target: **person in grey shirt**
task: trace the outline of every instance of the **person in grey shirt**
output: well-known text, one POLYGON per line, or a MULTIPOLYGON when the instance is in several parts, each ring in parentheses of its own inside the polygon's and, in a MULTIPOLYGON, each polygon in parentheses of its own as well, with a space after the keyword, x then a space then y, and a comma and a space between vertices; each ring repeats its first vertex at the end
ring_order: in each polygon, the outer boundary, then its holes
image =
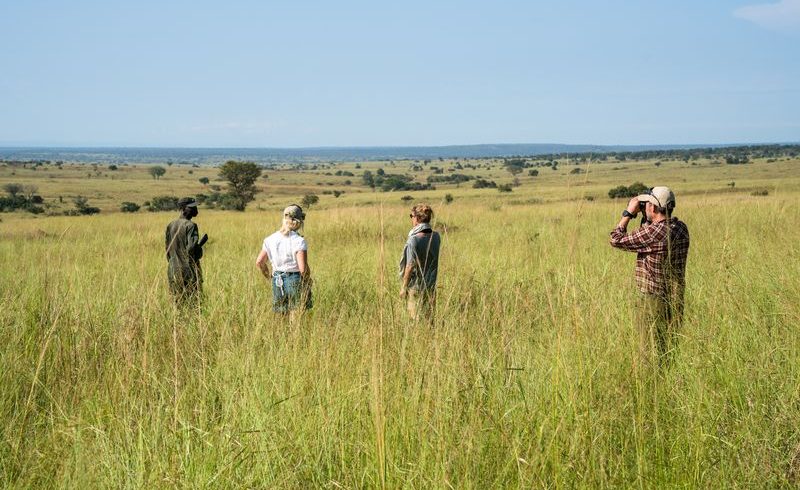
POLYGON ((166 227, 165 236, 166 257, 168 262, 168 279, 170 290, 176 303, 181 305, 197 303, 202 292, 202 274, 200 263, 203 253, 203 246, 208 238, 208 236, 199 237, 197 224, 191 221, 198 213, 197 203, 194 198, 188 197, 179 200, 177 204, 181 214, 179 218, 173 221, 166 227))
POLYGON ((400 262, 400 272, 402 283, 400 293, 401 298, 407 300, 407 307, 409 315, 416 321, 423 320, 433 324, 434 320, 436 293, 435 289, 438 275, 438 263, 441 241, 440 235, 431 228, 430 222, 433 216, 433 209, 428 204, 418 204, 412 207, 410 215, 412 224, 400 262))

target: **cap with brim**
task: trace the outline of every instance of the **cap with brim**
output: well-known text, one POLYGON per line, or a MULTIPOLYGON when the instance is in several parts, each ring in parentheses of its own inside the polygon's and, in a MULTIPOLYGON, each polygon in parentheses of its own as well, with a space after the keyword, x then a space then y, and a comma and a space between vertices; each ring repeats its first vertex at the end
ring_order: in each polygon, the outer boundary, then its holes
POLYGON ((193 207, 197 207, 197 203, 195 199, 190 197, 186 197, 188 198, 181 198, 177 203, 179 208, 193 207))
POLYGON ((662 186, 651 188, 651 190, 647 193, 641 194, 636 198, 640 201, 649 202, 661 208, 675 208, 675 195, 668 187, 662 186))
POLYGON ((284 209, 284 216, 286 216, 296 220, 302 221, 305 219, 305 215, 301 207, 295 204, 289 206, 284 209))

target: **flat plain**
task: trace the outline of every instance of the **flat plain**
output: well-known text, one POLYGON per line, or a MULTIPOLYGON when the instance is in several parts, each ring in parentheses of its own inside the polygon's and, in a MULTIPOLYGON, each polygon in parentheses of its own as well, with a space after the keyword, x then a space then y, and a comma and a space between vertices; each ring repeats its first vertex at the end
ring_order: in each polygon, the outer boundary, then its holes
POLYGON ((244 213, 201 208, 196 223, 210 238, 203 261, 205 298, 199 311, 176 311, 167 294, 163 233, 174 212, 119 213, 121 201, 141 203, 160 195, 196 195, 224 185, 214 168, 171 165, 158 181, 148 174, 148 165, 88 165, 0 166, 0 184, 34 185, 46 202, 45 214, 0 213, 0 483, 3 487, 134 488, 424 488, 791 487, 800 483, 800 205, 800 160, 783 158, 734 166, 706 161, 624 161, 541 167, 537 176, 520 173, 517 180, 496 161, 434 161, 425 165, 407 161, 275 166, 265 171, 257 198, 244 213), (687 314, 672 367, 660 373, 645 372, 638 366, 632 255, 611 249, 607 238, 626 202, 608 198, 608 189, 637 182, 673 187, 679 201, 675 214, 689 225, 692 241, 687 274, 687 314), (282 208, 309 193, 321 199, 308 209, 305 230, 314 280, 315 308, 296 324, 271 314, 269 286, 252 265, 264 237, 278 228, 282 208), (397 264, 408 228, 408 207, 423 200, 435 207, 434 225, 443 235, 437 323, 433 328, 409 323, 398 297, 397 264), (362 171, 410 174, 422 183, 434 168, 514 185, 511 192, 472 188, 472 183, 438 184, 435 190, 379 192, 362 185, 362 171), (59 216, 79 194, 102 211, 95 216, 59 216))

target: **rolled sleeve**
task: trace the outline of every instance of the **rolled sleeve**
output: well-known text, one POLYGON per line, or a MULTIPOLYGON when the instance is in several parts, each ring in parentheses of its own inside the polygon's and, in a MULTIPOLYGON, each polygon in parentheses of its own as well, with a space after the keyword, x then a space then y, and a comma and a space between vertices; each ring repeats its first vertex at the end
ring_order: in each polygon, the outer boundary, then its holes
POLYGON ((651 251, 651 246, 653 239, 649 226, 643 226, 633 232, 629 233, 622 227, 617 226, 610 234, 610 245, 615 248, 639 253, 651 251))
POLYGON ((406 267, 413 266, 415 265, 417 261, 416 244, 412 237, 406 242, 405 253, 405 261, 406 267))

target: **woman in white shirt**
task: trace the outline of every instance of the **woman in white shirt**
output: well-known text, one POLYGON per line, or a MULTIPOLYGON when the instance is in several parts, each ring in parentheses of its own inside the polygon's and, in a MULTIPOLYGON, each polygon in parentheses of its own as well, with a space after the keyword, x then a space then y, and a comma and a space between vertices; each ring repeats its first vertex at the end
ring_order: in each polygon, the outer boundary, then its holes
POLYGON ((282 225, 279 230, 265 238, 262 249, 257 258, 256 265, 265 277, 271 280, 273 296, 273 310, 278 313, 285 314, 304 310, 312 307, 310 271, 307 258, 307 245, 305 239, 297 232, 302 226, 306 216, 300 206, 294 204, 284 209, 282 225))

